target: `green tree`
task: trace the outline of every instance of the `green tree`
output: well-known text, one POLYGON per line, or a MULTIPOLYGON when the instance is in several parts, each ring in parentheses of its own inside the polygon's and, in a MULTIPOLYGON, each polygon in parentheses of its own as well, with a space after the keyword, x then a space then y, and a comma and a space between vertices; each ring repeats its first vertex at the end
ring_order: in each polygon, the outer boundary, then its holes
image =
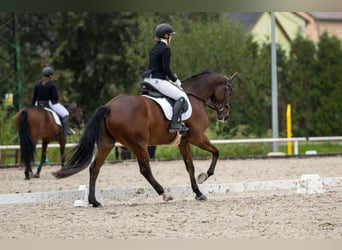
POLYGON ((322 35, 318 44, 317 61, 317 65, 315 71, 318 76, 318 79, 313 87, 314 90, 312 94, 312 98, 314 105, 312 117, 313 129, 309 132, 313 135, 320 136, 342 135, 342 104, 341 100, 342 92, 342 73, 341 69, 342 61, 342 53, 341 42, 336 36, 330 36, 325 31, 322 35))
POLYGON ((284 98, 285 102, 291 104, 292 108, 292 124, 293 136, 312 136, 314 125, 312 119, 313 110, 312 95, 315 91, 314 86, 317 76, 315 72, 316 63, 316 50, 315 45, 312 41, 305 39, 298 35, 291 43, 291 49, 289 61, 289 66, 287 82, 283 87, 284 98))

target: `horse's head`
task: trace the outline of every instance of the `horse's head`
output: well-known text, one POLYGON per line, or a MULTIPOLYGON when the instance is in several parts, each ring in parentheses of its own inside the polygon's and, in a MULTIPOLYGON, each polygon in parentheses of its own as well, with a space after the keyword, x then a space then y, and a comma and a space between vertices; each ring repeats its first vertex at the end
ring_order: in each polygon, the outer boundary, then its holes
POLYGON ((74 103, 70 103, 68 104, 64 104, 67 109, 68 109, 69 113, 69 119, 70 123, 76 127, 76 128, 80 129, 84 127, 84 124, 82 111, 79 105, 74 103))
POLYGON ((191 76, 184 80, 182 86, 186 93, 206 103, 210 99, 212 104, 207 104, 208 107, 216 111, 217 115, 217 119, 220 121, 226 121, 229 117, 229 112, 230 108, 229 103, 233 92, 231 84, 233 79, 238 75, 235 73, 229 78, 225 76, 212 71, 205 70, 205 71, 199 73, 191 76))
POLYGON ((222 122, 227 120, 229 118, 230 114, 230 106, 229 104, 233 91, 231 84, 233 79, 236 77, 237 73, 235 73, 229 78, 225 76, 221 76, 217 79, 220 83, 221 84, 217 84, 216 88, 215 88, 213 93, 210 98, 210 99, 212 103, 208 105, 208 107, 216 111, 217 115, 217 119, 222 122))

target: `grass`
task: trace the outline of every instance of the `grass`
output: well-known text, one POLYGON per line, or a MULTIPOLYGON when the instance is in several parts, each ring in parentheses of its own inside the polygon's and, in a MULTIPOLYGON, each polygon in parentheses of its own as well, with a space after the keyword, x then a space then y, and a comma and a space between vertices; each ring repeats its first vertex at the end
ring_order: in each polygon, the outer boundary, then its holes
MULTIPOLYGON (((241 144, 217 144, 215 145, 218 149, 220 153, 220 157, 232 157, 255 156, 263 156, 272 151, 272 143, 243 143, 241 144)), ((298 149, 300 154, 305 154, 306 151, 311 150, 316 150, 318 154, 342 154, 342 143, 321 142, 310 142, 306 143, 299 143, 298 149)), ((182 159, 178 147, 158 146, 156 150, 156 159, 162 160, 177 159, 182 159)), ((48 148, 47 157, 47 162, 52 163, 60 163, 59 148, 48 148)), ((1 160, 1 166, 14 164, 14 150, 2 152, 3 156, 1 160), (4 157, 4 153, 10 156, 4 157)), ((191 148, 193 158, 210 158, 212 154, 192 145, 191 148)), ((117 160, 115 156, 114 148, 105 161, 113 161, 117 160)), ((287 154, 287 145, 285 144, 279 146, 279 151, 287 154)), ((35 161, 36 165, 40 159, 41 149, 37 149, 37 153, 35 161)), ((65 150, 70 152, 70 147, 65 150)))
MULTIPOLYGON (((338 143, 324 142, 325 143, 319 142, 312 142, 308 143, 299 143, 298 150, 299 152, 297 153, 301 154, 305 154, 306 151, 314 150, 317 151, 318 154, 341 154, 342 152, 342 143, 338 143)), ((283 152, 287 153, 287 146, 282 146, 281 148, 280 146, 280 151, 283 152)))
MULTIPOLYGON (((248 156, 256 156, 265 155, 272 151, 272 143, 246 143, 244 144, 218 144, 214 146, 218 148, 221 157, 248 156)), ((305 154, 306 151, 311 150, 316 150, 318 154, 342 154, 342 143, 327 143, 311 142, 309 143, 299 143, 298 150, 300 154, 305 154)), ((158 159, 181 158, 180 154, 177 147, 158 146, 156 152, 156 158, 158 159)), ((191 146, 192 154, 194 158, 197 157, 201 158, 204 157, 211 157, 210 153, 202 150, 194 146, 191 146)), ((287 145, 279 145, 279 151, 287 154, 287 145)), ((294 152, 294 148, 292 151, 294 152)))

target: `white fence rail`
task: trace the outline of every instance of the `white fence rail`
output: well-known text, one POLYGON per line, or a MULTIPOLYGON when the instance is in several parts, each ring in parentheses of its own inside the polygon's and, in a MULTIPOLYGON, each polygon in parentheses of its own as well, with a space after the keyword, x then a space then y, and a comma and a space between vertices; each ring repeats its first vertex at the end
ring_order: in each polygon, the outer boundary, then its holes
MULTIPOLYGON (((294 151, 294 155, 298 155, 299 142, 318 142, 337 141, 341 141, 342 143, 342 136, 333 136, 329 137, 303 137, 281 138, 265 138, 243 139, 233 139, 229 140, 223 139, 219 139, 211 140, 211 143, 216 144, 234 144, 255 143, 270 143, 277 142, 285 144, 289 142, 293 142, 294 151)), ((4 145, 0 146, 0 161, 2 157, 2 151, 5 150, 19 150, 21 146, 17 145, 4 145)), ((68 143, 67 142, 66 147, 73 147, 77 144, 73 143, 68 143)), ((59 144, 49 144, 49 148, 59 147, 59 144)), ((115 146, 123 146, 119 143, 116 143, 115 146)), ((41 148, 41 144, 37 144, 37 148, 41 148)))

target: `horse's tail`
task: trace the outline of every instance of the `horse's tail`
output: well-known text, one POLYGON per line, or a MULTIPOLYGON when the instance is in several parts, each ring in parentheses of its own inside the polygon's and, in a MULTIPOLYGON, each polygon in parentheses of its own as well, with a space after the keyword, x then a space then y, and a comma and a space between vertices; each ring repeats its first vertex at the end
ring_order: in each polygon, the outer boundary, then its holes
POLYGON ((33 140, 30 131, 30 129, 28 121, 28 113, 26 109, 24 109, 20 114, 19 116, 18 131, 20 143, 21 162, 25 164, 26 166, 30 164, 30 162, 34 160, 34 156, 36 151, 36 145, 33 140))
POLYGON ((98 141, 100 132, 101 124, 102 120, 110 109, 107 107, 103 106, 98 108, 91 118, 87 125, 86 130, 85 130, 76 147, 71 151, 72 155, 70 160, 66 164, 66 165, 59 170, 52 173, 56 178, 63 178, 68 177, 77 173, 85 169, 90 163, 92 159, 95 145, 98 141))

